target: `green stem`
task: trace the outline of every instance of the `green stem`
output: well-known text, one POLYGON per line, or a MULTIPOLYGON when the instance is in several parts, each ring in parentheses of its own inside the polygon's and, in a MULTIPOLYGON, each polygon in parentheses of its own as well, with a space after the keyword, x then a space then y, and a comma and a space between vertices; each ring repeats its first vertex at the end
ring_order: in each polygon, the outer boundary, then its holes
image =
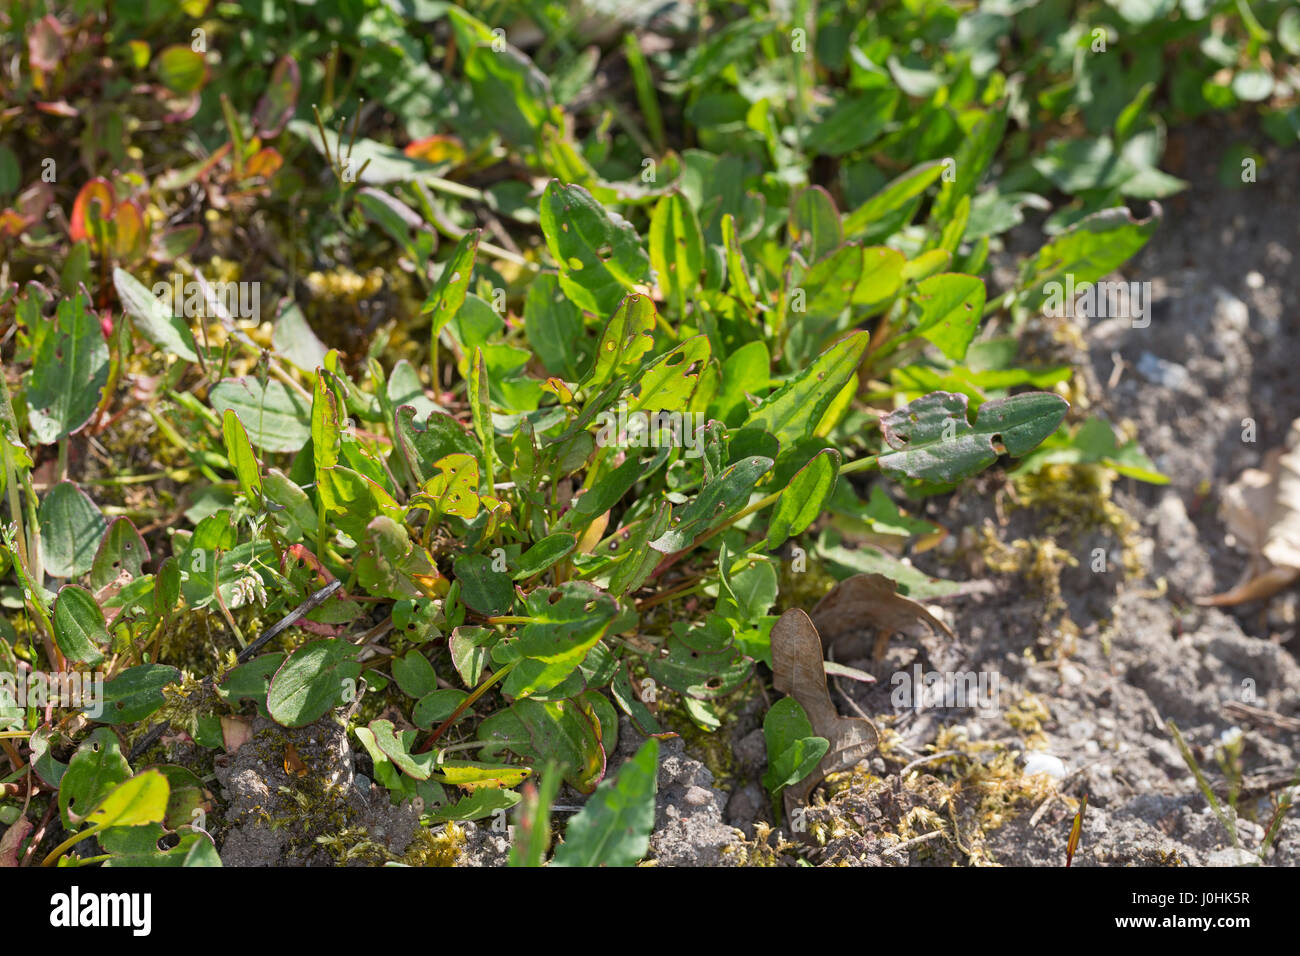
POLYGON ((517 660, 504 665, 470 694, 443 723, 434 730, 429 739, 415 753, 423 753, 430 749, 446 730, 488 690, 510 673, 517 664, 517 660))
POLYGON ((41 866, 45 867, 54 866, 60 856, 72 847, 83 840, 96 835, 100 831, 99 827, 93 826, 85 830, 73 835, 53 849, 44 859, 41 866))

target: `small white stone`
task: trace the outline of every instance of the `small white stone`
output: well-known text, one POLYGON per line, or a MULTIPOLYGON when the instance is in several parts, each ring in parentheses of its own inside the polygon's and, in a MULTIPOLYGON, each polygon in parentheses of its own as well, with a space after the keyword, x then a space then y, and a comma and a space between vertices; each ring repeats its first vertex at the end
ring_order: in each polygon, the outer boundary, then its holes
POLYGON ((1259 271, 1252 270, 1245 275, 1245 282, 1248 288, 1255 289, 1261 289, 1265 284, 1265 279, 1259 271))
POLYGON ((1055 779, 1062 779, 1067 772, 1064 762, 1059 758, 1049 753, 1034 751, 1025 754, 1025 764, 1024 771, 1027 776, 1039 773, 1044 773, 1055 779))

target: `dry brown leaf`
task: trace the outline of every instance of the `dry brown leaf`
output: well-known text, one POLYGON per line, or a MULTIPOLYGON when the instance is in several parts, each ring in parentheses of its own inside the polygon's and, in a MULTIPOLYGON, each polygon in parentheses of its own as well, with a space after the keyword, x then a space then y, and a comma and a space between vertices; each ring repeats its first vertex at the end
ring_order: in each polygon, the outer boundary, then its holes
POLYGON ((942 632, 952 639, 953 634, 946 624, 932 615, 924 606, 897 593, 896 583, 881 574, 859 574, 838 582, 814 608, 811 617, 818 631, 832 648, 844 637, 859 635, 866 628, 873 628, 879 636, 887 637, 893 633, 906 632, 920 622, 936 633, 942 632))
POLYGON ((824 654, 821 637, 807 614, 798 608, 785 611, 772 628, 771 641, 775 688, 779 692, 792 697, 804 708, 816 735, 826 738, 831 743, 828 751, 810 776, 785 790, 784 798, 787 817, 791 817, 795 809, 805 804, 812 790, 829 774, 849 769, 867 757, 878 745, 879 736, 873 722, 862 718, 846 718, 839 715, 830 697, 824 665, 824 654))
POLYGON ((1233 539, 1251 553, 1251 561, 1241 581, 1230 591, 1197 599, 1196 603, 1203 606, 1227 606, 1270 597, 1300 578, 1300 418, 1291 424, 1285 447, 1267 454, 1263 469, 1249 469, 1224 491, 1220 513, 1233 539))
POLYGON ((252 721, 246 718, 222 716, 220 717, 224 746, 228 753, 235 754, 241 746, 253 738, 252 721))
POLYGON ((19 816, 0 838, 0 868, 13 868, 19 866, 19 852, 22 847, 22 842, 33 829, 33 824, 23 816, 19 816))

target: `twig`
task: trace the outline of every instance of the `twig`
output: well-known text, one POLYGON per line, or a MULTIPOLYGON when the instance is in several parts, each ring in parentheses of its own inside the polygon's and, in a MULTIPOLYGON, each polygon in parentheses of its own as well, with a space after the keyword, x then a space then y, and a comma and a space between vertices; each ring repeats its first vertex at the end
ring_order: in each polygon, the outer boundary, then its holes
POLYGON ((900 852, 913 846, 925 843, 945 834, 943 830, 937 830, 908 840, 890 847, 883 852, 888 853, 900 852))

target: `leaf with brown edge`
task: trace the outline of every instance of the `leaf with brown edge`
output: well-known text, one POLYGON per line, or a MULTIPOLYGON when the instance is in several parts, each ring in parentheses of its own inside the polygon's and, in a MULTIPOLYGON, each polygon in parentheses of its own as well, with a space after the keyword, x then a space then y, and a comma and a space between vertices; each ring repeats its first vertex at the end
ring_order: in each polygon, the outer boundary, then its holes
POLYGON ((830 743, 829 750, 809 776, 784 790, 785 810, 788 818, 798 806, 805 805, 811 792, 829 774, 849 769, 867 757, 878 745, 879 733, 870 719, 840 717, 830 697, 824 665, 824 654, 821 637, 807 614, 798 608, 785 612, 772 627, 771 644, 775 689, 792 697, 802 706, 817 736, 826 738, 830 743))

